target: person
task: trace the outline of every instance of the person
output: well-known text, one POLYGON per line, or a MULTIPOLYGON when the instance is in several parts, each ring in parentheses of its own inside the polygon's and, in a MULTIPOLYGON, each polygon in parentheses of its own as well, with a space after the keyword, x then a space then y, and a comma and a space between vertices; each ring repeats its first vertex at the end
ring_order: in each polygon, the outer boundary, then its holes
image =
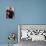
POLYGON ((14 15, 14 8, 10 7, 6 9, 6 18, 11 18, 12 19, 14 15))

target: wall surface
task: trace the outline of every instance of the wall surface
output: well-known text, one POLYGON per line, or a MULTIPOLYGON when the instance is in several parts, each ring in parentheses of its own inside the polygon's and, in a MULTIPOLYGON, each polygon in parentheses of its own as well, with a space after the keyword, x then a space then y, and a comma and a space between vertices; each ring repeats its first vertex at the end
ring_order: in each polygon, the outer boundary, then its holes
MULTIPOLYGON (((17 29, 17 25, 20 24, 46 24, 46 0, 9 0, 11 1, 7 0, 0 0, 0 44, 4 44, 8 43, 8 39, 7 39, 9 32, 16 32, 17 35, 18 30, 17 29), (15 15, 15 19, 6 19, 5 10, 9 5, 12 5, 15 9, 15 13, 16 11, 15 15), (10 4, 10 2, 11 2, 11 3, 10 4)), ((16 38, 16 42, 17 44, 17 40, 16 38)))

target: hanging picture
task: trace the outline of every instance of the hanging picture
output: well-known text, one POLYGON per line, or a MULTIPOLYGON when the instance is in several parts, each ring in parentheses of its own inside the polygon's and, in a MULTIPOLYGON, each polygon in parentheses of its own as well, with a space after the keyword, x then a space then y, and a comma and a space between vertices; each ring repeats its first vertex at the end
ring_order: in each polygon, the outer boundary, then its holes
POLYGON ((6 18, 13 19, 15 15, 14 10, 14 8, 12 7, 10 7, 6 9, 6 18))

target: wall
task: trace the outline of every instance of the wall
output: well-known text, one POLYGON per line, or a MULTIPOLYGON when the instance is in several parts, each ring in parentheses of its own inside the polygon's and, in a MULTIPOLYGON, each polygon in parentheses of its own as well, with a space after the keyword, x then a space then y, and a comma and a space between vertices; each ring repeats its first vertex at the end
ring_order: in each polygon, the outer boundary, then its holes
MULTIPOLYGON (((11 4, 9 4, 9 0, 0 0, 0 44, 4 43, 2 44, 8 43, 8 41, 7 37, 10 31, 11 32, 16 32, 16 35, 18 31, 17 30, 17 25, 20 24, 46 24, 46 0, 10 0, 11 2, 11 4), (6 19, 5 11, 5 7, 6 9, 9 5, 13 5, 14 6, 16 11, 15 15, 15 19, 14 20, 10 19, 6 19)), ((17 43, 17 40, 16 41, 17 43)))

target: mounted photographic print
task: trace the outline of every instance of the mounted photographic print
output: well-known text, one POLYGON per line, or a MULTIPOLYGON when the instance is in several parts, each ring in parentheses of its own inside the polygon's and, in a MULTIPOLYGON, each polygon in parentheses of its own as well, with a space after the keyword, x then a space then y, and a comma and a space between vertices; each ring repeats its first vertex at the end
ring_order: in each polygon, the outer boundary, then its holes
MULTIPOLYGON (((46 41, 46 25, 28 25, 24 24, 26 25, 19 25, 18 29, 19 28, 21 29, 17 31, 19 31, 20 31, 20 41, 25 39, 25 40, 38 41, 46 41)), ((18 33, 19 33, 19 32, 18 32, 18 33)))
POLYGON ((6 18, 9 19, 7 18, 12 19, 13 19, 15 15, 14 7, 13 7, 9 6, 11 7, 6 8, 6 18))

